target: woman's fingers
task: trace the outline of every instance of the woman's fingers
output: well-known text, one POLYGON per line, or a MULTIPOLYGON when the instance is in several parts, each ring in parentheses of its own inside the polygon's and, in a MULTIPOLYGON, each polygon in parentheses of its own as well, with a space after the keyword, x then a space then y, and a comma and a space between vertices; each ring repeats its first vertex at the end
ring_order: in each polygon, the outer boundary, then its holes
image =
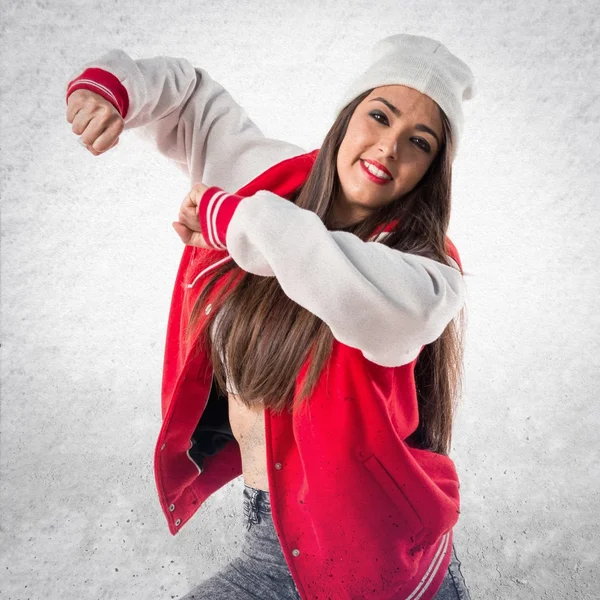
POLYGON ((195 197, 192 191, 186 195, 182 204, 182 210, 189 210, 195 213, 197 210, 198 204, 195 197))
POLYGON ((207 245, 203 236, 200 232, 193 231, 189 229, 179 222, 173 222, 172 225, 182 241, 187 245, 201 247, 206 248, 210 247, 207 245))
POLYGON ((187 211, 185 212, 180 210, 178 217, 180 223, 184 225, 189 229, 193 231, 201 232, 201 229, 197 219, 194 214, 187 211))
POLYGON ((81 143, 93 154, 97 156, 115 146, 124 128, 124 121, 116 108, 108 101, 101 96, 87 90, 81 89, 73 92, 68 98, 67 115, 67 120, 72 126, 73 134, 80 136, 81 143))
POLYGON ((190 240, 193 232, 185 226, 179 222, 173 222, 172 225, 176 232, 184 243, 187 244, 190 240))
POLYGON ((78 138, 78 142, 91 153, 96 156, 100 155, 102 153, 97 151, 93 148, 93 147, 88 144, 87 144, 80 138, 78 138))
POLYGON ((112 144, 108 149, 109 150, 116 146, 119 142, 120 137, 117 137, 112 144))
POLYGON ((92 120, 93 116, 90 112, 82 107, 74 116, 72 123, 72 132, 76 135, 80 136, 83 134, 91 120, 92 120))
MULTIPOLYGON (((200 184, 196 184, 186 196, 181 205, 178 218, 180 222, 193 231, 197 232, 201 232, 198 216, 198 206, 202 193, 198 186, 200 184)), ((204 186, 201 186, 205 189, 208 189, 204 186)))
POLYGON ((190 200, 188 195, 182 204, 180 208, 179 215, 179 221, 185 225, 191 230, 201 232, 199 221, 197 214, 197 206, 193 204, 190 200))
POLYGON ((123 119, 119 118, 105 120, 95 119, 92 120, 81 137, 83 141, 91 146, 98 152, 102 153, 112 148, 118 142, 119 136, 123 130, 123 119))
POLYGON ((202 234, 198 216, 198 207, 201 197, 208 187, 201 183, 193 184, 191 191, 185 196, 178 215, 179 223, 173 223, 173 227, 180 236, 182 240, 185 244, 208 248, 202 234))

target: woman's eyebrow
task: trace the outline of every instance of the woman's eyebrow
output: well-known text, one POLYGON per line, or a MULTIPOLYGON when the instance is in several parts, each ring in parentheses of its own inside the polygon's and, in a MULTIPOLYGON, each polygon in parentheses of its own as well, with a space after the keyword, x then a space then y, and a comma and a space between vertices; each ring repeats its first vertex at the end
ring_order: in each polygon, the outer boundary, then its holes
MULTIPOLYGON (((431 128, 426 125, 422 124, 417 124, 414 128, 420 131, 426 132, 430 134, 436 139, 438 146, 440 145, 440 141, 438 135, 431 128)), ((402 116, 400 110, 393 105, 383 97, 378 97, 371 100, 372 101, 381 101, 398 117, 402 116)))

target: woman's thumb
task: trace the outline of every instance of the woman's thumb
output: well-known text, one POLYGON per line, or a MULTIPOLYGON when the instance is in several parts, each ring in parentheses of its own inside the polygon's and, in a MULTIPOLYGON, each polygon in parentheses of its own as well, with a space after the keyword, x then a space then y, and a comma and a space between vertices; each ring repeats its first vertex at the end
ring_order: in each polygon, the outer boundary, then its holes
POLYGON ((184 243, 187 244, 191 238, 192 232, 184 225, 179 222, 173 222, 172 225, 176 232, 184 243))

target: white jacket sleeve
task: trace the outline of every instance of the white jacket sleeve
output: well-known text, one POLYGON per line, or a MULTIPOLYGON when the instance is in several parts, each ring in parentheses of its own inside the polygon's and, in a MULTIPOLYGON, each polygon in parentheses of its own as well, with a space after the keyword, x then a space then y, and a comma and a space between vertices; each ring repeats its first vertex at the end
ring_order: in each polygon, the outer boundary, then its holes
POLYGON ((307 152, 294 144, 267 138, 226 90, 203 69, 195 67, 184 58, 160 57, 134 60, 122 50, 114 49, 97 59, 86 64, 70 78, 71 83, 87 69, 98 68, 113 74, 127 90, 129 108, 125 117, 125 129, 136 129, 138 134, 150 141, 161 153, 174 161, 180 169, 190 177, 192 184, 199 182, 237 190, 275 163, 307 152))
POLYGON ((361 350, 366 358, 383 366, 398 366, 414 361, 422 346, 436 340, 464 305, 465 283, 459 270, 428 258, 396 250, 374 241, 364 242, 352 233, 328 230, 317 215, 269 191, 260 191, 246 198, 228 194, 212 187, 200 200, 199 215, 205 239, 216 248, 226 249, 237 264, 246 271, 259 275, 276 277, 286 295, 327 323, 336 339, 344 344, 361 350))

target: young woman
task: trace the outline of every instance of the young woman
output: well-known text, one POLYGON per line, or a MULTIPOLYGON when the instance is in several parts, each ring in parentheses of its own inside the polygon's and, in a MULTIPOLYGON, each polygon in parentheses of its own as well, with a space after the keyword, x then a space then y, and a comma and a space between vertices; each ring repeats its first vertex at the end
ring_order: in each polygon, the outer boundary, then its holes
POLYGON ((320 149, 307 153, 296 146, 265 138, 231 96, 203 70, 185 60, 162 57, 135 61, 117 49, 78 70, 67 85, 67 120, 88 150, 98 155, 115 145, 122 130, 136 128, 190 177, 193 185, 173 226, 185 244, 176 280, 167 329, 162 392, 163 425, 156 445, 155 472, 159 497, 172 534, 176 534, 208 497, 240 474, 244 476, 244 512, 247 528, 241 556, 188 593, 185 599, 440 599, 469 598, 452 542, 452 530, 460 515, 459 480, 449 452, 454 411, 462 372, 462 321, 465 289, 459 254, 446 236, 451 210, 451 169, 463 125, 462 102, 475 94, 471 69, 438 42, 422 36, 394 35, 375 44, 370 65, 346 91, 335 120, 320 149))

